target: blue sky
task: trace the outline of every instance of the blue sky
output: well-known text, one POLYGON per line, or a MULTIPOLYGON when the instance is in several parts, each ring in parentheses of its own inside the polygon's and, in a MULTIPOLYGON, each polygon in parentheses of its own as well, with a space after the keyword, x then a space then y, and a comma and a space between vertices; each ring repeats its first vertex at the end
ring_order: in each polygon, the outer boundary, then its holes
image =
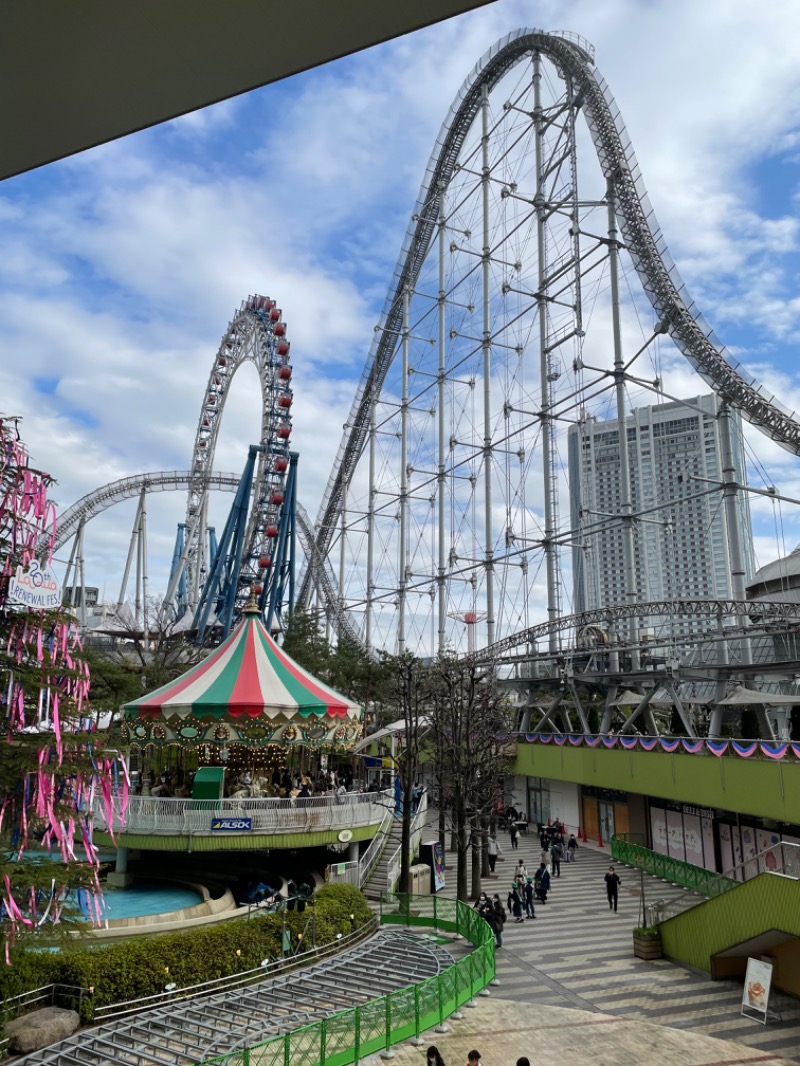
MULTIPOLYGON (((37 463, 57 477, 56 498, 64 506, 99 485, 139 471, 188 467, 205 382, 221 335, 238 302, 252 291, 272 295, 285 310, 295 367, 295 445, 301 453, 301 496, 314 515, 350 405, 434 139, 461 81, 498 37, 522 25, 574 30, 594 42, 599 68, 620 105, 669 248, 700 307, 733 353, 791 409, 800 409, 797 331, 800 316, 798 206, 800 150, 800 7, 788 0, 757 6, 737 0, 519 2, 501 0, 490 7, 3 183, 0 189, 0 344, 0 408, 23 417, 23 431, 37 463)), ((130 507, 109 512, 87 532, 87 578, 115 596, 132 518, 130 507)), ((243 371, 227 407, 215 466, 239 471, 259 420, 254 381, 243 371)), ((757 561, 762 564, 800 542, 800 522, 791 509, 755 503, 757 561)), ((153 586, 165 578, 183 499, 164 496, 150 512, 153 586)), ((765 468, 763 480, 800 499, 800 464, 773 444, 748 433, 753 455, 765 468)), ((691 395, 700 389, 687 365, 666 359, 671 391, 691 395)))

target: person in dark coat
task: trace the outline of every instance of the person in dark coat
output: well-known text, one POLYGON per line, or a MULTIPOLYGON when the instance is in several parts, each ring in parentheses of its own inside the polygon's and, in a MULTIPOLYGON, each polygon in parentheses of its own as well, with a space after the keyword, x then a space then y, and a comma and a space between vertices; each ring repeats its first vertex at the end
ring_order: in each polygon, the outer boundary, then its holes
POLYGON ((575 861, 576 856, 575 853, 579 846, 575 834, 570 834, 570 836, 566 846, 567 850, 571 857, 569 861, 575 861))
POLYGON ((556 877, 560 877, 560 866, 563 855, 563 846, 557 840, 551 847, 550 852, 553 876, 556 877))
POLYGON ((604 876, 609 907, 616 913, 618 906, 618 897, 619 887, 621 881, 612 864, 604 876))
POLYGON ((518 849, 518 830, 516 824, 512 821, 509 828, 510 836, 510 844, 512 849, 518 849))
POLYGON ((546 864, 542 862, 534 877, 535 895, 544 905, 547 901, 547 897, 550 887, 550 876, 546 864))
POLYGON ((522 916, 523 906, 522 898, 518 889, 515 881, 512 886, 508 896, 507 905, 510 912, 514 914, 515 923, 522 923, 524 920, 522 916))
POLYGON ((499 895, 495 894, 491 900, 494 912, 494 919, 495 923, 494 927, 496 943, 496 947, 502 947, 503 942, 502 937, 503 928, 507 919, 506 911, 501 902, 499 895))
POLYGON ((526 914, 526 918, 536 918, 534 902, 534 886, 532 877, 527 877, 523 890, 523 896, 524 906, 526 914))

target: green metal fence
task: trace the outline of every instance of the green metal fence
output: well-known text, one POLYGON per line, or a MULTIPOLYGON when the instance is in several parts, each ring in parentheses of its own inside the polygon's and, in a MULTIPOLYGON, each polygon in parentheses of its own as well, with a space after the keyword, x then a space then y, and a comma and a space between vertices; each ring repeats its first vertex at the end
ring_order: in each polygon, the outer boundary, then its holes
POLYGON ((737 886, 738 882, 731 878, 713 872, 678 859, 655 852, 617 836, 611 838, 611 855, 616 860, 644 870, 661 878, 697 891, 708 897, 715 897, 737 886))
POLYGON ((238 1066, 345 1066, 406 1039, 415 1037, 442 1022, 489 984, 495 978, 495 938, 488 924, 467 904, 434 896, 413 896, 393 894, 381 897, 380 923, 428 927, 461 935, 475 946, 475 950, 439 974, 420 983, 368 1002, 255 1046, 212 1059, 201 1065, 238 1066))

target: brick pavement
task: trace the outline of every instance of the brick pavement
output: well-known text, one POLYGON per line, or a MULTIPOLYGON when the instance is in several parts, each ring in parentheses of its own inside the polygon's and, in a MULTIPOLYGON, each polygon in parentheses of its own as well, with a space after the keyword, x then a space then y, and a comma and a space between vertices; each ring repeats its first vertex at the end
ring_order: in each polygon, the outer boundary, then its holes
MULTIPOLYGON (((633 957, 631 931, 638 921, 640 872, 615 864, 622 880, 618 913, 609 912, 602 877, 611 860, 608 850, 582 846, 574 864, 562 863, 561 878, 554 878, 547 905, 536 907, 537 920, 506 924, 503 948, 498 951, 498 985, 491 1000, 517 1004, 517 1016, 527 1018, 554 1008, 571 1008, 613 1016, 635 1028, 642 1023, 671 1027, 664 1039, 674 1040, 673 1029, 694 1035, 736 1041, 750 1049, 751 1061, 776 1061, 775 1056, 800 1063, 800 1002, 780 994, 773 1001, 784 1017, 765 1026, 740 1015, 741 983, 715 981, 668 960, 646 962, 633 957)), ((541 857, 537 835, 522 835, 518 851, 511 851, 507 837, 501 840, 504 861, 497 864, 497 879, 483 880, 483 888, 506 899, 517 858, 523 858, 531 874, 541 857)), ((645 891, 648 901, 674 896, 685 891, 645 874, 645 891)), ((728 1056, 730 1061, 743 1062, 741 1046, 728 1056)), ((447 870, 452 884, 456 869, 447 870)))
MULTIPOLYGON (((426 1033, 421 1047, 415 1047, 409 1042, 394 1047, 393 1066, 425 1066, 427 1048, 431 1043, 437 1046, 447 1066, 465 1066, 469 1050, 475 1048, 481 1053, 483 1066, 514 1066, 518 1057, 526 1055, 534 1066, 673 1066, 758 1066, 790 1066, 790 1061, 772 1053, 757 1051, 744 1045, 657 1025, 630 1017, 617 1017, 567 1008, 538 1005, 528 1009, 493 996, 488 999, 478 999, 476 1009, 463 1011, 464 1020, 451 1022, 448 1034, 426 1033)), ((374 1055, 362 1060, 362 1066, 383 1066, 380 1056, 374 1055)))

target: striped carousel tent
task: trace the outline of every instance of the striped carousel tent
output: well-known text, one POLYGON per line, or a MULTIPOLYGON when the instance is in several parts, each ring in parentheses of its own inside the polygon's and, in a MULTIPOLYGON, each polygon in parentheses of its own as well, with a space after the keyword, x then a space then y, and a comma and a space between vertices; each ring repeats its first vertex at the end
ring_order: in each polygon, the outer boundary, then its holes
POLYGON ((122 707, 130 739, 151 742, 175 741, 186 744, 242 742, 251 744, 269 742, 280 743, 353 744, 360 733, 361 707, 314 677, 287 655, 267 633, 256 606, 248 606, 239 625, 212 654, 177 679, 122 707))

